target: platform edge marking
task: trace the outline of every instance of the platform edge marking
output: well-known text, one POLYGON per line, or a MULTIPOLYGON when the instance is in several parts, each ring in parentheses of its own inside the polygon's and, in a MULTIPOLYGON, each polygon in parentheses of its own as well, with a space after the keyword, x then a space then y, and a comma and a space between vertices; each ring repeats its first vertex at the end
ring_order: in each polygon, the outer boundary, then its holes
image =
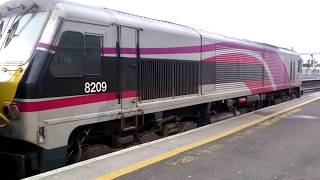
POLYGON ((235 133, 239 131, 244 129, 262 122, 275 117, 276 116, 295 110, 297 108, 305 105, 311 103, 320 99, 320 97, 317 97, 312 99, 283 110, 280 111, 266 116, 257 120, 251 122, 232 129, 226 131, 217 135, 211 137, 197 142, 179 147, 173 150, 167 152, 139 162, 132 165, 130 165, 121 169, 113 171, 101 176, 97 177, 96 180, 110 180, 130 173, 163 160, 172 157, 181 153, 192 149, 209 143, 227 136, 235 133))

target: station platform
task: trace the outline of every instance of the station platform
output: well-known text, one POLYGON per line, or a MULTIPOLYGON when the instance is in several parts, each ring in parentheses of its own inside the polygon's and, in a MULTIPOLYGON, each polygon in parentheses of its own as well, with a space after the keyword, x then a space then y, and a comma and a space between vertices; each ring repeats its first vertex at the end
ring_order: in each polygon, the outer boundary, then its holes
POLYGON ((247 179, 320 179, 320 143, 319 139, 320 129, 320 93, 313 93, 291 101, 266 108, 183 133, 179 134, 112 153, 28 178, 29 180, 42 179, 95 179, 102 180, 112 179, 131 180, 152 179, 156 180, 171 179, 175 180, 186 179, 247 179))

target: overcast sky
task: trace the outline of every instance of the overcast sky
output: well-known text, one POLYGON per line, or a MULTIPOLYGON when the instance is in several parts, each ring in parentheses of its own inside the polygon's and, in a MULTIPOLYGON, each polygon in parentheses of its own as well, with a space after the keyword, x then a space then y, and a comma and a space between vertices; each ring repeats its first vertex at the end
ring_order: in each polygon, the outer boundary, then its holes
MULTIPOLYGON (((195 1, 179 0, 160 0, 156 1, 152 0, 74 0, 74 1, 97 6, 103 6, 114 9, 144 16, 178 23, 209 31, 231 36, 267 43, 289 48, 293 47, 297 52, 307 52, 320 51, 320 0, 199 0, 195 1)), ((7 0, 0 0, 1 4, 7 0)))

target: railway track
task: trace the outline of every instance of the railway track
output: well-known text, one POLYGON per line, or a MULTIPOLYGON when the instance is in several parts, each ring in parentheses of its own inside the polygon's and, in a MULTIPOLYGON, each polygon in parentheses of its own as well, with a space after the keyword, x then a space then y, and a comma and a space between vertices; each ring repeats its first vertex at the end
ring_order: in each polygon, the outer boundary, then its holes
POLYGON ((320 78, 317 78, 313 79, 306 79, 302 80, 302 89, 304 93, 314 92, 315 91, 319 91, 320 89, 320 78))

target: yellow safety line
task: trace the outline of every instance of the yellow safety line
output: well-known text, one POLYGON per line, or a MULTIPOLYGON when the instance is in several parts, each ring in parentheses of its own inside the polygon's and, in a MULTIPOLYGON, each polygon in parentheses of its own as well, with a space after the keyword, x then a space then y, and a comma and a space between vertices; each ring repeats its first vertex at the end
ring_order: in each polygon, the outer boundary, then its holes
POLYGON ((315 101, 320 99, 320 97, 318 97, 302 103, 291 107, 272 114, 266 116, 257 120, 251 122, 232 129, 226 131, 217 135, 211 137, 197 142, 186 145, 153 157, 139 162, 128 166, 118 170, 113 171, 101 176, 96 178, 96 180, 110 180, 119 177, 137 170, 155 163, 174 156, 181 153, 217 140, 232 134, 241 130, 262 122, 269 119, 279 115, 293 110, 297 108, 315 101))
POLYGON ((5 124, 1 124, 0 127, 1 128, 8 126, 10 124, 10 120, 5 116, 1 113, 0 114, 0 121, 1 119, 4 123, 5 124))

